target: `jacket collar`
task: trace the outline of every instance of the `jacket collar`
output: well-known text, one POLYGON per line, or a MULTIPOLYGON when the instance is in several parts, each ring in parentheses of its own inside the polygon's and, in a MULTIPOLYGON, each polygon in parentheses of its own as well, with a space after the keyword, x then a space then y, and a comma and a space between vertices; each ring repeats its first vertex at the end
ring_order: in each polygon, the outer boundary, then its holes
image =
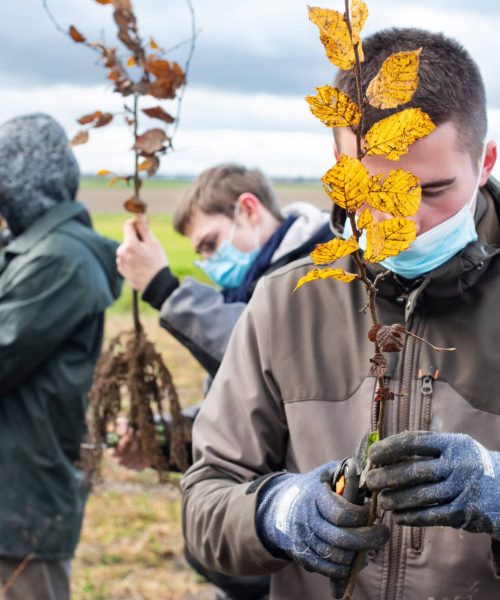
MULTIPOLYGON (((380 297, 405 306, 405 320, 409 319, 417 307, 423 312, 431 312, 440 308, 461 297, 482 278, 500 252, 500 229, 495 205, 499 203, 499 190, 494 183, 482 189, 478 199, 476 217, 478 240, 469 244, 459 253, 445 264, 426 275, 413 281, 405 280, 391 273, 380 280, 378 285, 380 297)), ((369 267, 375 275, 383 272, 383 268, 377 264, 369 267)))
POLYGON ((4 254, 24 254, 30 250, 42 239, 49 233, 65 222, 86 211, 85 206, 78 202, 64 202, 56 205, 48 211, 31 226, 4 248, 4 254))

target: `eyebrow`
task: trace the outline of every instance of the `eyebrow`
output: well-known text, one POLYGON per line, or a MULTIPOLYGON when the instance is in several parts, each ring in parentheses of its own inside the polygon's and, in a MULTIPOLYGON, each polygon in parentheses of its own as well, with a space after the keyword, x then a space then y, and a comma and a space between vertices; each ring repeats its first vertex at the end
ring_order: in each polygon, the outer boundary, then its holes
POLYGON ((443 187, 448 186, 452 184, 456 181, 456 178, 452 178, 448 179, 445 179, 432 181, 427 183, 421 184, 421 189, 423 190, 443 187))

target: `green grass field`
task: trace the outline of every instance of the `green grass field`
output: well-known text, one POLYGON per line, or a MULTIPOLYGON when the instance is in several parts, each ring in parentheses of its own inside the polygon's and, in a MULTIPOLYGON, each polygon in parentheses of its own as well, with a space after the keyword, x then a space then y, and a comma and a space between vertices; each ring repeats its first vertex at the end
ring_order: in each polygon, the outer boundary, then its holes
MULTIPOLYGON (((127 183, 123 181, 118 181, 110 188, 109 183, 111 176, 100 177, 87 175, 82 177, 80 180, 80 190, 111 189, 132 189, 132 187, 127 185, 127 183)), ((189 180, 179 180, 155 178, 149 179, 146 176, 143 181, 143 187, 147 189, 183 189, 189 185, 189 180)))
MULTIPOLYGON (((180 235, 173 229, 170 215, 150 215, 150 225, 153 232, 161 242, 167 253, 172 271, 180 280, 187 276, 193 276, 207 283, 208 281, 204 274, 192 262, 197 258, 188 239, 180 235)), ((123 237, 123 224, 127 218, 126 214, 93 213, 92 217, 95 229, 101 234, 121 242, 123 237)), ((121 296, 109 310, 109 314, 121 314, 131 309, 132 297, 131 289, 125 285, 121 296)), ((141 302, 141 312, 150 313, 154 310, 147 304, 141 302)))

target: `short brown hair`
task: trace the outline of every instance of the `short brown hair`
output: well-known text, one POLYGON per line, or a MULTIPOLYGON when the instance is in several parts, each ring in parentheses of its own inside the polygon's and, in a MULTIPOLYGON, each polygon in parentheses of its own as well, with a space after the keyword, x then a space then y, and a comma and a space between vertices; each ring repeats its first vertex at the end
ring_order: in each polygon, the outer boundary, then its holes
MULTIPOLYGON (((369 83, 379 70, 384 60, 393 53, 423 48, 420 59, 418 88, 410 102, 402 107, 383 110, 367 106, 361 134, 364 136, 375 122, 404 108, 411 107, 418 107, 428 114, 436 126, 452 121, 457 129, 461 147, 469 151, 473 158, 479 158, 487 129, 486 99, 483 81, 478 67, 469 54, 458 42, 441 34, 413 28, 393 28, 378 32, 366 38, 363 42, 365 59, 361 66, 362 70, 362 89, 364 94, 369 83)), ((357 102, 356 85, 353 73, 349 71, 341 71, 336 75, 335 85, 357 102)))
POLYGON ((200 210, 207 214, 222 214, 233 217, 237 200, 242 193, 252 193, 258 198, 262 205, 281 221, 283 219, 280 208, 269 182, 259 169, 248 169, 240 165, 227 163, 215 166, 202 172, 186 191, 176 206, 173 217, 174 228, 180 233, 184 235, 190 219, 195 210, 200 210))

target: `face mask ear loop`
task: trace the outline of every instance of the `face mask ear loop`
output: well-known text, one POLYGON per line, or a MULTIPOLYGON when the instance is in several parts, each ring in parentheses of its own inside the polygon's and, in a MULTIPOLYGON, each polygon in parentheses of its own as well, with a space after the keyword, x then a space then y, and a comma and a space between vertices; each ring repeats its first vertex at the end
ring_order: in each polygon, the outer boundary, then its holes
POLYGON ((236 221, 239 215, 241 208, 240 203, 237 201, 235 205, 230 231, 228 238, 229 243, 233 244, 233 240, 236 227, 236 221))
POLYGON ((475 191, 469 203, 469 207, 472 214, 474 217, 477 201, 477 197, 479 189, 479 185, 483 170, 487 144, 484 142, 482 146, 482 150, 479 162, 478 176, 477 177, 475 187, 475 191))

